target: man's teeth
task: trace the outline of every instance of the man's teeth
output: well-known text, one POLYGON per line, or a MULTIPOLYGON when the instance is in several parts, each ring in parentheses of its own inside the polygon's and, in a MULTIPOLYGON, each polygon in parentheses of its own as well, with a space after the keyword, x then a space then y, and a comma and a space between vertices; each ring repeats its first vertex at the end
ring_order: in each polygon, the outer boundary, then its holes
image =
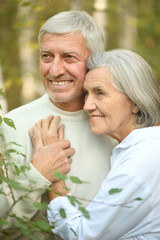
POLYGON ((68 84, 73 81, 62 81, 58 82, 52 81, 51 80, 52 84, 57 85, 63 85, 68 84))
POLYGON ((102 118, 104 116, 93 116, 90 118, 102 118))

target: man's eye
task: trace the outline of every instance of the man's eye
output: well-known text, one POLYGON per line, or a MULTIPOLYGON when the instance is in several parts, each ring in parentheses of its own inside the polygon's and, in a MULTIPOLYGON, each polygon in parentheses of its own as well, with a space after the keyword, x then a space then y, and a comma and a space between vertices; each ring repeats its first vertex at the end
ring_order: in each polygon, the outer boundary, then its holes
POLYGON ((70 59, 74 57, 71 55, 67 55, 67 59, 68 58, 70 59))
POLYGON ((52 57, 48 54, 42 54, 41 57, 42 61, 47 62, 48 62, 52 61, 52 57))
POLYGON ((48 54, 44 54, 40 57, 44 58, 48 58, 50 56, 48 54))

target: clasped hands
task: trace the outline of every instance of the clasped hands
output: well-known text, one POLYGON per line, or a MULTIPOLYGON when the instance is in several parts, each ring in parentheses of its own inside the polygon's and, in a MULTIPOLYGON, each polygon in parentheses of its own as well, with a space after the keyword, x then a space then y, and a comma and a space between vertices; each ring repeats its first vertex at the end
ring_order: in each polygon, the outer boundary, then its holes
POLYGON ((64 189, 65 185, 64 181, 56 179, 54 172, 58 171, 62 174, 67 174, 70 170, 70 165, 72 162, 72 157, 76 151, 72 148, 69 140, 64 140, 64 125, 61 125, 58 127, 60 120, 59 116, 50 116, 37 122, 34 127, 30 130, 29 134, 33 144, 34 151, 31 163, 44 177, 53 183, 51 187, 55 190, 49 193, 51 200, 59 195, 53 193, 56 192, 60 193, 64 196, 68 191, 64 189))

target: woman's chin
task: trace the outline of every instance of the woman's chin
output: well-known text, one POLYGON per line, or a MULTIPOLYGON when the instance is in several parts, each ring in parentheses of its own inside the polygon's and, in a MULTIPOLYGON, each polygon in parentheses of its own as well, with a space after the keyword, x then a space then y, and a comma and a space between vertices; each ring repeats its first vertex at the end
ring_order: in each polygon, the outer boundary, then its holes
POLYGON ((91 132, 96 135, 100 135, 105 134, 101 131, 98 130, 100 129, 97 129, 91 128, 91 132))

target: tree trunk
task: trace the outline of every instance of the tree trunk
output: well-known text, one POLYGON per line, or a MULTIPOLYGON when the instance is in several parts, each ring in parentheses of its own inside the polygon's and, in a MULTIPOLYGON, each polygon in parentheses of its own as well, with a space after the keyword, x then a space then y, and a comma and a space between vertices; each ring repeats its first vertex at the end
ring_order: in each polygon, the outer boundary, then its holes
POLYGON ((107 45, 107 28, 108 22, 107 11, 106 11, 108 7, 108 1, 110 0, 94 0, 94 5, 95 11, 93 12, 93 16, 96 20, 98 24, 101 28, 104 38, 105 46, 107 45))
POLYGON ((121 1, 119 0, 120 15, 120 19, 123 19, 123 27, 120 36, 119 44, 120 48, 131 49, 133 49, 137 35, 137 29, 136 25, 137 11, 136 2, 132 1, 128 2, 129 1, 121 1))

